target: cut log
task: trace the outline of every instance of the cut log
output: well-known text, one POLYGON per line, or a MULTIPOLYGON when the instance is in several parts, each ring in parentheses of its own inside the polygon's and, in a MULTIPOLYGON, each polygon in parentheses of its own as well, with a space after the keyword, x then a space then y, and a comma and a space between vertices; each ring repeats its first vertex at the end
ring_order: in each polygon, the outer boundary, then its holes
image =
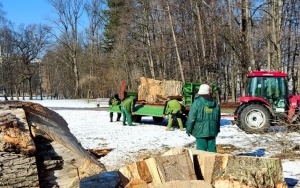
POLYGON ((282 188, 286 188, 287 186, 282 173, 282 167, 280 159, 276 158, 263 158, 243 156, 216 156, 215 160, 213 173, 212 178, 213 179, 212 184, 217 188, 243 187, 248 188, 267 187, 282 188))
POLYGON ((190 150, 193 156, 196 174, 198 179, 203 179, 207 182, 211 183, 214 187, 218 188, 245 187, 267 187, 286 188, 287 186, 283 176, 283 172, 280 159, 276 158, 264 158, 260 157, 240 156, 234 156, 226 154, 221 154, 208 152, 197 150, 190 150))
POLYGON ((86 151, 70 131, 66 122, 63 118, 53 111, 40 105, 35 103, 15 101, 0 102, 0 153, 1 157, 0 164, 0 186, 11 187, 79 187, 80 179, 106 171, 104 165, 86 151))
POLYGON ((243 156, 234 156, 227 154, 223 154, 215 153, 192 149, 187 149, 179 146, 168 151, 161 156, 148 159, 122 167, 119 171, 122 184, 131 186, 139 184, 144 187, 146 182, 151 187, 155 188, 170 187, 203 187, 228 188, 237 187, 241 188, 262 187, 287 188, 284 178, 280 159, 274 158, 266 158, 243 156), (204 180, 203 186, 199 181, 204 180), (199 180, 197 181, 190 181, 192 180, 199 180), (182 163, 188 163, 185 165, 182 163))
POLYGON ((123 186, 125 186, 131 181, 135 179, 139 179, 144 181, 149 184, 153 185, 156 184, 160 184, 171 181, 176 180, 196 180, 196 177, 191 159, 188 153, 186 152, 176 155, 169 155, 161 156, 150 158, 145 160, 130 164, 119 169, 120 178, 123 186))
POLYGON ((182 83, 181 81, 171 80, 157 80, 144 77, 140 77, 140 84, 138 90, 138 100, 141 101, 146 101, 146 102, 151 104, 164 102, 164 101, 168 96, 172 96, 176 98, 182 98, 182 83))

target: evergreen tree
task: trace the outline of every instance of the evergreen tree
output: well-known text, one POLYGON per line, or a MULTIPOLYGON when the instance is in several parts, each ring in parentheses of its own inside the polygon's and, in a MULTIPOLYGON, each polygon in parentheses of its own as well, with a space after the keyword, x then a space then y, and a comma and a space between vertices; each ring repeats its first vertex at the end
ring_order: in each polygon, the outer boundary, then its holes
POLYGON ((116 39, 118 28, 121 25, 120 20, 122 8, 126 5, 125 4, 123 0, 107 0, 108 10, 106 10, 105 9, 104 14, 107 19, 107 23, 105 24, 104 33, 103 32, 104 36, 103 48, 106 53, 111 51, 114 47, 114 46, 116 39))

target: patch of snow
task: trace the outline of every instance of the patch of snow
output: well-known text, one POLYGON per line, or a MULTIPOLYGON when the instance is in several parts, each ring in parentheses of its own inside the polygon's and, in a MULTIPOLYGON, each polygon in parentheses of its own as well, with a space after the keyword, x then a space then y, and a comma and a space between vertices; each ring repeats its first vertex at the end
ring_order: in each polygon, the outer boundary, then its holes
MULTIPOLYGON (((39 103, 46 107, 52 108, 67 121, 71 131, 86 149, 107 148, 113 148, 113 150, 100 160, 106 167, 108 171, 114 171, 126 164, 139 160, 139 156, 143 154, 157 153, 162 152, 171 147, 184 146, 194 147, 195 143, 195 138, 189 136, 183 131, 176 129, 173 131, 165 131, 166 120, 159 124, 154 124, 151 117, 143 117, 142 122, 134 126, 123 126, 121 122, 109 122, 109 112, 105 110, 100 110, 97 106, 98 100, 90 101, 82 99, 76 100, 32 100, 31 102, 39 103), (77 109, 56 109, 57 107, 75 108, 77 109), (93 108, 96 110, 84 110, 84 108, 93 108)), ((264 135, 256 134, 247 134, 235 125, 230 125, 231 117, 223 117, 221 123, 222 125, 221 130, 217 138, 217 144, 231 144, 240 149, 231 154, 242 154, 254 156, 269 157, 282 152, 285 147, 290 147, 294 145, 300 145, 300 134, 295 132, 291 133, 282 132, 277 130, 264 135)), ((300 188, 300 160, 286 159, 282 160, 283 174, 290 188, 300 188)), ((116 118, 116 114, 114 114, 114 121, 116 118)))

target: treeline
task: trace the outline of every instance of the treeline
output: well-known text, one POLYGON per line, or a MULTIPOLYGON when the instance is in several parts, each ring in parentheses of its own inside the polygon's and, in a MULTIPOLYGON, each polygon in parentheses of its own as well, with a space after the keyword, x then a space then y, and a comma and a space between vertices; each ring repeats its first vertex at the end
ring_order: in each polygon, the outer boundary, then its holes
POLYGON ((299 74, 299 53, 300 35, 299 31, 300 11, 300 4, 298 0, 215 0, 211 1, 201 0, 76 0, 48 0, 49 5, 53 8, 49 19, 43 24, 22 25, 16 28, 5 18, 5 14, 1 14, 0 35, 1 58, 0 65, 1 80, 0 87, 8 94, 21 96, 23 93, 45 95, 54 95, 66 98, 99 97, 107 97, 120 91, 120 80, 125 80, 130 90, 137 90, 141 76, 157 79, 179 80, 185 82, 203 82, 217 84, 221 89, 223 100, 235 100, 241 93, 245 83, 247 73, 252 70, 269 70, 284 71, 288 73, 292 91, 297 93, 297 87, 300 83, 299 74))

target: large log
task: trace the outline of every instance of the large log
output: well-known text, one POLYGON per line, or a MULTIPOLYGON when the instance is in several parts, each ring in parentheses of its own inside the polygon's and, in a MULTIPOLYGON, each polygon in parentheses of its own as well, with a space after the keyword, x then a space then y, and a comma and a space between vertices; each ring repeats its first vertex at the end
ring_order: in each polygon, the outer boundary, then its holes
POLYGON ((160 184, 175 180, 196 180, 196 177, 191 159, 188 153, 186 152, 176 155, 167 155, 155 157, 150 158, 143 161, 136 162, 125 166, 119 169, 120 178, 123 186, 125 186, 134 180, 139 179, 151 185, 160 184))
POLYGON ((140 84, 138 90, 138 100, 141 101, 146 101, 146 102, 151 104, 156 103, 160 103, 164 101, 168 96, 177 97, 182 97, 182 83, 181 81, 171 80, 157 80, 144 77, 140 77, 140 84))
MULTIPOLYGON (((207 184, 216 188, 230 188, 237 187, 241 188, 245 187, 263 187, 286 188, 287 186, 284 179, 280 159, 274 158, 267 158, 244 156, 234 156, 227 154, 214 153, 191 149, 187 149, 182 147, 178 147, 170 150, 159 157, 153 157, 145 160, 130 164, 119 169, 120 177, 122 184, 129 187, 141 186, 146 187, 145 183, 152 187, 175 187, 179 185, 183 187, 190 185, 191 181, 188 184, 184 183, 168 183, 175 180, 179 181, 194 180, 203 180, 207 184), (183 164, 185 161, 186 165, 183 164)), ((196 181, 197 184, 200 183, 196 181)))
POLYGON ((80 179, 94 175, 106 171, 104 165, 86 151, 70 131, 67 123, 62 117, 53 111, 40 105, 35 103, 14 101, 7 101, 5 102, 0 102, 0 153, 1 157, 0 162, 0 186, 11 187, 79 187, 80 183, 80 179))
POLYGON ((252 156, 233 156, 228 154, 224 154, 214 153, 197 150, 190 150, 190 152, 193 156, 196 174, 198 179, 203 179, 208 182, 212 184, 215 188, 248 187, 246 188, 257 187, 263 187, 286 188, 287 186, 285 180, 284 180, 282 167, 280 159, 276 158, 250 157, 252 156))
POLYGON ((262 188, 266 187, 281 188, 286 188, 287 186, 282 173, 282 167, 280 159, 276 158, 262 158, 242 156, 216 156, 214 168, 212 178, 213 179, 212 184, 217 188, 229 188, 233 187, 250 188, 262 188))

